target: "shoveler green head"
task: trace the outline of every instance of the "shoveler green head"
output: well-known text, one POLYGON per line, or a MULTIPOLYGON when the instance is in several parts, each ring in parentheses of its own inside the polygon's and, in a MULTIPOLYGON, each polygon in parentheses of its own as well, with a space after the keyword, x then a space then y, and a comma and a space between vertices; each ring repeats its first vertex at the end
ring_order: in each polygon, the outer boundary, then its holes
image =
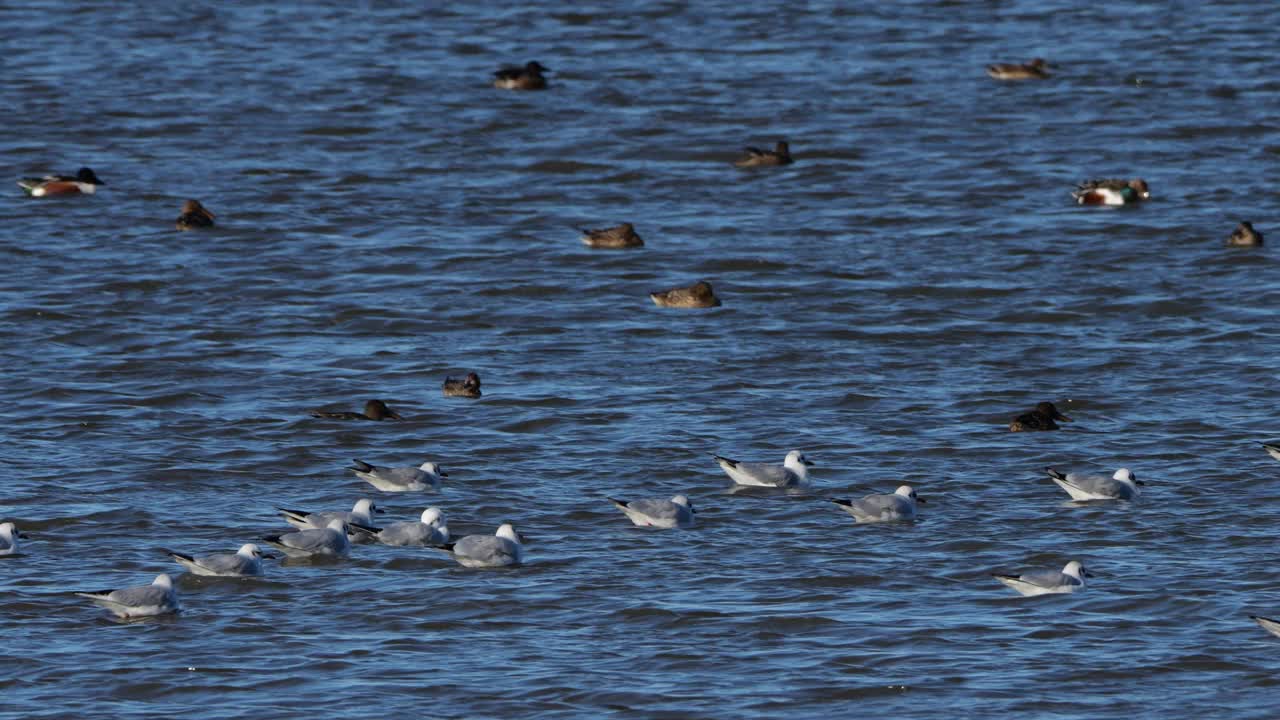
POLYGON ((107 185, 97 177, 93 170, 87 167, 82 167, 75 176, 55 175, 49 175, 39 178, 24 178, 18 181, 18 185, 31 197, 42 197, 55 195, 76 194, 93 194, 98 186, 107 185))
POLYGON ((1072 194, 1078 204, 1091 205, 1122 205, 1135 203, 1149 199, 1151 195, 1148 184, 1141 177, 1130 180, 1114 179, 1091 180, 1080 184, 1072 194))

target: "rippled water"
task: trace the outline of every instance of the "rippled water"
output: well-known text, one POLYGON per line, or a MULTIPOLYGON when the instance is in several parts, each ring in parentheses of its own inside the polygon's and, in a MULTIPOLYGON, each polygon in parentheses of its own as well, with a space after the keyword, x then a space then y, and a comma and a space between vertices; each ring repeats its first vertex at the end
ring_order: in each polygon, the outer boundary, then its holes
POLYGON ((26 556, 0 562, 6 671, 0 674, 0 715, 29 718, 75 715, 296 716, 299 707, 458 717, 806 718, 826 714, 1096 718, 1273 716, 1280 646, 1246 617, 1280 613, 1273 529, 1280 516, 1279 466, 1255 445, 1274 433, 1278 291, 1275 251, 1222 246, 1238 219, 1278 233, 1272 174, 1279 149, 1273 3, 913 2, 771 8, 715 2, 354 8, 344 3, 108 7, 39 1, 5 9, 8 127, 0 143, 11 177, 93 167, 108 185, 93 197, 29 201, 15 186, 0 200, 7 482, 0 514, 33 536, 26 556), (434 551, 361 546, 344 563, 271 565, 263 582, 179 579, 185 611, 175 618, 118 625, 70 591, 137 584, 179 569, 158 550, 223 551, 282 528, 272 508, 342 509, 369 495, 404 520, 438 503, 456 531, 488 532, 508 519, 532 537, 524 569, 469 572, 434 551), (733 495, 708 453, 774 461, 794 447, 818 463, 810 496, 733 495), (1137 504, 1076 507, 1040 473, 1044 466, 1105 471, 1126 465, 1150 482, 1137 504), (439 460, 452 476, 440 495, 379 495, 343 470, 350 457, 397 466, 439 460), (930 500, 917 524, 858 526, 825 499, 889 491, 906 480, 930 500), (1082 558, 1099 577, 1079 596, 1020 599, 988 575, 1064 563, 1082 558), (693 531, 642 532, 602 498, 667 496, 687 491, 702 514, 693 531), (1146 177, 1155 199, 1119 210, 1072 206, 1072 185, 1091 176, 1146 177), (554 69, 547 93, 504 93, 486 85, 493 68, 533 58, 554 69), (709 279, 725 306, 704 312, 656 309, 647 291, 709 279), (617 253, 583 248, 575 229, 634 221, 647 247, 617 253), (1047 398, 1077 420, 1059 433, 1008 434, 1008 418, 1047 398), (377 396, 407 417, 402 423, 343 423, 307 417, 315 406, 353 409, 377 396), (735 171, 739 147, 789 139, 797 164, 774 171, 735 171), (982 66, 1040 56, 1059 66, 1048 82, 993 83, 982 66), (171 224, 188 196, 218 213, 215 232, 175 233, 171 224), (440 397, 443 376, 474 370, 485 380, 479 402, 440 397))

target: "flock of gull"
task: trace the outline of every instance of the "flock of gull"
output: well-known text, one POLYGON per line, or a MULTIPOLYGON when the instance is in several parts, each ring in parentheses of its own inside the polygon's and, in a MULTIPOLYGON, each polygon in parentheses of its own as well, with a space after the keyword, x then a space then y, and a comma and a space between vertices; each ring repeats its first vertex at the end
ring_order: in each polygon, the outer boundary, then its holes
MULTIPOLYGON (((346 557, 354 544, 377 543, 387 546, 436 548, 466 568, 514 567, 524 563, 523 539, 511 523, 503 523, 494 534, 452 537, 441 508, 428 506, 417 519, 377 526, 373 515, 384 512, 366 497, 347 511, 312 512, 279 508, 281 516, 294 530, 259 538, 291 558, 346 557)), ((77 593, 125 620, 177 612, 181 607, 171 575, 161 573, 150 585, 77 593)), ((791 450, 780 463, 746 462, 715 455, 714 459, 737 488, 770 488, 786 491, 808 488, 810 462, 800 450, 791 450)), ((1120 468, 1110 476, 1045 469, 1049 478, 1078 502, 1137 500, 1142 483, 1130 469, 1120 468)), ((424 493, 438 490, 448 475, 436 462, 425 462, 415 467, 386 467, 355 460, 351 472, 383 493, 424 493)), ((926 502, 910 485, 901 485, 893 493, 830 500, 860 524, 909 521, 916 519, 918 505, 926 502)), ((238 551, 200 555, 167 550, 163 551, 193 575, 241 578, 263 576, 265 555, 256 543, 246 543, 238 551)), ((636 526, 660 529, 695 527, 697 512, 686 494, 672 497, 629 500, 607 498, 636 526)), ((1026 596, 1081 592, 1090 574, 1081 562, 1071 559, 1061 570, 1042 569, 1016 574, 992 574, 1000 582, 1026 596)), ((1071 194, 1078 204, 1119 206, 1146 201, 1152 196, 1146 180, 1093 179, 1080 184, 1071 194)), ((86 166, 73 176, 57 175, 22 179, 18 183, 29 196, 38 198, 93 193, 106 183, 86 166)), ((649 294, 659 307, 708 308, 722 304, 707 281, 649 294)), ((520 67, 504 67, 494 73, 493 86, 505 90, 545 90, 548 68, 533 60, 520 67)), ((613 227, 582 231, 581 242, 592 248, 623 249, 642 247, 643 241, 630 222, 613 227)), ((1058 430, 1057 421, 1072 421, 1047 400, 1014 418, 1008 426, 1013 432, 1058 430)), ((1025 64, 997 64, 986 67, 988 75, 1003 82, 1048 79, 1051 65, 1039 57, 1025 64)), ((778 167, 794 163, 787 141, 778 141, 772 150, 751 147, 733 164, 742 168, 778 167)), ((381 400, 373 399, 360 412, 318 409, 310 414, 317 418, 364 421, 398 420, 403 418, 381 400)), ((186 200, 175 224, 180 231, 214 227, 214 214, 196 200, 186 200)), ((480 376, 473 371, 461 379, 445 378, 442 391, 448 397, 480 398, 480 376)), ((0 523, 0 556, 19 554, 20 539, 28 539, 12 522, 0 523)), ((1243 220, 1227 240, 1229 246, 1261 246, 1263 235, 1243 220)), ((1280 620, 1252 616, 1266 630, 1280 637, 1280 620)), ((1264 449, 1280 461, 1280 444, 1264 444, 1264 449)))

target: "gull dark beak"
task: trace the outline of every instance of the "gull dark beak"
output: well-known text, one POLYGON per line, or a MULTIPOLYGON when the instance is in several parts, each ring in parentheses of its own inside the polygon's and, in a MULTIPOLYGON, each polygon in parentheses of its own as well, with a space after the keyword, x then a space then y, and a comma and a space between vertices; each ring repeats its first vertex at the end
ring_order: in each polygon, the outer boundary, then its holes
POLYGON ((1091 578, 1095 577, 1095 575, 1091 572, 1087 570, 1083 570, 1082 575, 1083 573, 1083 576, 1091 578))
POLYGON ((440 477, 445 477, 445 478, 449 477, 449 473, 442 471, 438 473, 440 477))
POLYGON ((374 507, 373 512, 377 514, 385 514, 386 511, 382 508, 375 508, 374 507))
POLYGON ((1134 480, 1135 484, 1139 485, 1144 486, 1148 484, 1143 481, 1135 478, 1134 480))
POLYGON ((30 536, 22 532, 18 532, 16 536, 20 539, 30 539, 30 536))
POLYGON ((260 553, 260 558, 265 559, 269 559, 273 560, 278 558, 279 557, 273 554, 264 554, 260 553))
POLYGON ((927 503, 927 500, 923 497, 917 496, 916 501, 919 503, 923 504, 927 503))
POLYGON ((817 464, 810 460, 806 458, 804 462, 806 466, 814 466, 817 464))

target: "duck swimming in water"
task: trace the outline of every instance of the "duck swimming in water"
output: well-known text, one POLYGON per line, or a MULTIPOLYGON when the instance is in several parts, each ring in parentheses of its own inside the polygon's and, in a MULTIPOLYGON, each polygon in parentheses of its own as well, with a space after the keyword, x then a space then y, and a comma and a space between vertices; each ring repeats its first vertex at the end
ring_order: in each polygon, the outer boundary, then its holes
POLYGON ((1060 420, 1066 422, 1072 422, 1070 418, 1060 413, 1052 402, 1039 402, 1036 407, 1031 410, 1016 417, 1009 425, 1009 430, 1014 432, 1025 431, 1057 430, 1059 427, 1054 420, 1060 420))

